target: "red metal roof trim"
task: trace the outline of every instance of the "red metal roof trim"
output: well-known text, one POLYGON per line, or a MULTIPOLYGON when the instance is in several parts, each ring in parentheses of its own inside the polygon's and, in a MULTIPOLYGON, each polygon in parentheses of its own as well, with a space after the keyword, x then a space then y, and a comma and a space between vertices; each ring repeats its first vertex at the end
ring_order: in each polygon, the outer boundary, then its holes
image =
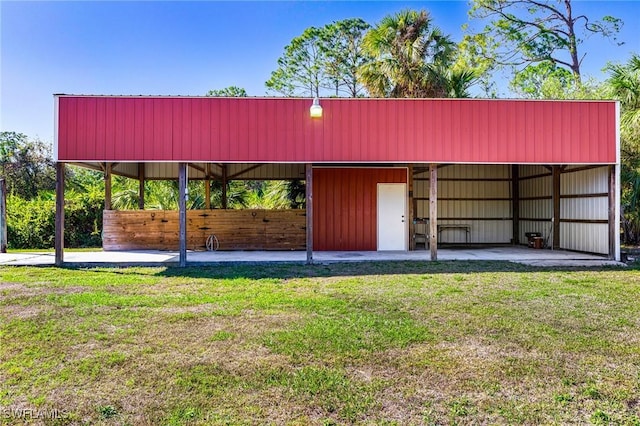
POLYGON ((59 161, 149 161, 325 163, 509 163, 566 164, 615 164, 617 151, 616 104, 611 101, 543 101, 452 99, 322 99, 323 117, 314 119, 309 116, 310 99, 274 98, 131 97, 56 95, 57 107, 56 155, 59 161))

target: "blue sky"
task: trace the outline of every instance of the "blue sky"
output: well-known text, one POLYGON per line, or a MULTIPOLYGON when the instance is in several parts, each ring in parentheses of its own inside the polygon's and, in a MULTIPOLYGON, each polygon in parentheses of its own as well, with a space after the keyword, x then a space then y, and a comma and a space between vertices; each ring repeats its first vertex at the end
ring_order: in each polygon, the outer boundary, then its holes
MULTIPOLYGON (((157 1, 135 2, 55 1, 41 2, 0 0, 0 130, 17 131, 47 141, 53 141, 53 94, 204 95, 208 90, 233 85, 244 87, 250 95, 259 96, 267 94, 264 85, 285 45, 306 28, 352 17, 361 17, 373 25, 384 16, 405 8, 426 9, 432 14, 435 24, 457 41, 462 37, 461 26, 468 22, 466 1, 252 2, 171 2, 157 1)), ((625 62, 632 52, 640 52, 640 1, 578 1, 574 9, 595 19, 608 14, 621 18, 626 22, 620 37, 625 43, 622 47, 591 37, 582 48, 587 54, 583 68, 585 73, 601 80, 604 76, 601 70, 607 61, 625 62)))

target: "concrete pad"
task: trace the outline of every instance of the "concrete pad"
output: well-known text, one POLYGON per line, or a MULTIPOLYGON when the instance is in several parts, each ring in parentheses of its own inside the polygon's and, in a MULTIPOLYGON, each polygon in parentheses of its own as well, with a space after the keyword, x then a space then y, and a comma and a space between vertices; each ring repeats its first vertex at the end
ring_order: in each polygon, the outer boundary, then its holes
POLYGON ((54 264, 54 253, 41 252, 25 253, 0 253, 0 265, 4 264, 5 265, 43 265, 54 264))
MULTIPOLYGON (((465 260, 494 261, 507 261, 542 267, 581 267, 624 266, 624 263, 609 260, 602 256, 561 250, 535 249, 522 246, 461 246, 438 249, 438 261, 465 260)), ((179 260, 179 253, 175 251, 141 250, 125 251, 111 251, 107 252, 98 250, 90 252, 66 252, 64 256, 65 265, 72 266, 176 266, 179 260)), ((282 263, 304 264, 306 260, 306 251, 218 251, 216 252, 187 252, 187 263, 193 266, 202 265, 282 263)), ((313 252, 314 263, 364 262, 371 261, 430 261, 430 252, 426 250, 410 251, 347 251, 313 252)), ((32 253, 12 253, 0 254, 0 265, 25 265, 38 266, 54 264, 54 252, 34 252, 32 253)))
POLYGON ((214 252, 188 252, 186 260, 190 263, 259 263, 306 263, 306 251, 218 251, 214 252))

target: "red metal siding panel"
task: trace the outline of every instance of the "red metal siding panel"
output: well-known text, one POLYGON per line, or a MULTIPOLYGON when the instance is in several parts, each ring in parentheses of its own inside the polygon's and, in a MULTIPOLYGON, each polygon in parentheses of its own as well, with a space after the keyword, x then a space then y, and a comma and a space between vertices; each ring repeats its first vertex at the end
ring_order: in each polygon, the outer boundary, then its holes
MULTIPOLYGON (((98 102, 96 99, 96 113, 95 117, 96 123, 96 134, 94 143, 93 147, 95 154, 99 158, 105 158, 106 154, 106 148, 107 144, 106 139, 106 104, 103 102, 98 102)), ((140 152, 141 156, 143 156, 143 152, 140 152)))
POLYGON ((127 102, 124 106, 125 115, 124 122, 125 120, 124 129, 124 138, 123 138, 126 157, 129 160, 135 160, 136 156, 135 154, 137 143, 131 143, 128 141, 135 141, 135 103, 127 102))
MULTIPOLYGON (((111 159, 116 159, 115 135, 116 127, 116 118, 115 114, 116 106, 116 99, 114 98, 104 99, 106 113, 105 122, 105 140, 106 144, 105 151, 105 158, 96 158, 96 160, 101 160, 103 161, 111 159)), ((71 157, 74 158, 81 159, 77 157, 71 157)))
POLYGON ((209 102, 202 102, 203 107, 202 114, 202 121, 207 124, 203 128, 200 136, 202 141, 203 145, 200 158, 212 158, 212 133, 217 130, 214 126, 212 106, 209 102))
POLYGON ((210 109, 210 103, 199 101, 199 114, 200 126, 198 136, 199 146, 195 154, 197 158, 210 158, 210 140, 209 136, 211 132, 210 109))
MULTIPOLYGON (((588 140, 590 131, 595 133, 593 134, 597 134, 597 130, 591 124, 590 126, 586 126, 578 128, 579 136, 580 140, 588 140)), ((584 122, 587 120, 591 121, 592 115, 590 109, 590 105, 587 105, 586 108, 579 111, 579 121, 584 122)), ((597 151, 597 148, 589 144, 585 144, 584 148, 581 154, 587 158, 591 157, 594 150, 594 147, 597 151)))
MULTIPOLYGON (((611 134, 616 135, 615 122, 611 122, 611 120, 608 120, 608 116, 603 108, 597 108, 595 117, 592 119, 597 120, 598 124, 598 136, 604 142, 600 144, 597 144, 598 150, 598 157, 604 158, 606 155, 607 145, 606 141, 607 139, 606 135, 611 134)), ((615 115, 615 108, 614 113, 615 115)))
POLYGON ((489 136, 493 140, 492 149, 497 150, 501 145, 503 148, 503 156, 511 158, 516 158, 518 155, 518 150, 515 149, 516 131, 515 127, 513 126, 512 117, 515 115, 513 109, 502 103, 496 103, 493 107, 492 113, 489 116, 488 122, 490 127, 489 136), (500 132, 496 132, 495 129, 500 121, 504 121, 505 125, 504 131, 500 132))
POLYGON ((264 127, 265 131, 259 132, 254 129, 250 132, 251 136, 251 142, 250 147, 257 145, 259 149, 255 150, 256 155, 255 160, 265 159, 268 161, 273 161, 268 148, 273 145, 266 143, 267 138, 273 126, 267 123, 275 123, 268 118, 273 114, 273 108, 267 108, 267 106, 263 99, 260 99, 260 102, 257 102, 254 111, 255 117, 255 121, 264 127))
POLYGON ((245 121, 249 115, 249 105, 237 102, 237 100, 233 99, 231 100, 232 106, 232 116, 234 137, 235 141, 228 141, 231 145, 231 152, 232 158, 244 158, 248 155, 249 149, 247 141, 249 128, 246 127, 245 121))
POLYGON ((184 124, 183 115, 183 103, 173 102, 171 106, 172 125, 170 134, 172 142, 168 145, 171 149, 170 155, 173 159, 178 155, 182 154, 185 159, 188 158, 188 148, 181 139, 184 124))
POLYGON ((153 149, 154 143, 154 124, 155 118, 154 103, 152 99, 144 99, 143 102, 144 116, 142 126, 142 141, 143 149, 142 149, 144 157, 142 158, 148 158, 152 156, 153 149))
POLYGON ((190 115, 187 119, 189 126, 189 146, 190 148, 189 155, 192 160, 196 160, 197 158, 201 158, 202 144, 201 133, 204 127, 201 121, 202 109, 198 99, 192 98, 189 103, 190 111, 190 115))
POLYGON ((77 112, 77 99, 74 99, 64 104, 68 108, 68 112, 59 106, 59 124, 61 128, 58 135, 58 154, 59 158, 66 158, 70 155, 74 155, 76 151, 76 143, 75 139, 77 135, 75 127, 77 112))
MULTIPOLYGON (((357 158, 361 150, 361 144, 366 144, 370 136, 359 130, 369 127, 368 123, 361 121, 362 114, 361 113, 361 105, 356 105, 356 107, 352 109, 353 114, 349 121, 355 125, 350 126, 346 132, 347 140, 345 140, 345 145, 349 147, 348 157, 351 159, 357 158)), ((338 127, 339 128, 343 126, 345 122, 343 120, 338 127)))
POLYGON ((79 100, 78 105, 78 116, 79 118, 75 124, 77 133, 76 140, 76 148, 81 157, 86 157, 90 152, 88 145, 89 141, 88 129, 91 118, 88 109, 88 99, 84 98, 79 100))
POLYGON ((616 158, 615 103, 606 101, 581 102, 418 99, 323 99, 324 118, 311 120, 308 113, 311 100, 279 98, 162 98, 59 96, 58 158, 63 161, 183 161, 238 162, 404 162, 576 164, 614 163, 616 158))
POLYGON ((134 109, 133 134, 133 140, 141 142, 133 144, 133 158, 144 158, 144 121, 145 117, 144 110, 144 102, 137 102, 133 105, 134 109))
POLYGON ((108 150, 110 156, 119 156, 124 160, 129 160, 125 148, 127 144, 125 137, 124 126, 125 128, 125 112, 124 107, 126 103, 123 98, 116 98, 114 101, 113 116, 114 130, 111 136, 111 151, 108 150))
POLYGON ((212 109, 212 113, 220 119, 217 122, 214 120, 219 127, 217 129, 217 141, 216 136, 215 132, 212 135, 214 145, 212 154, 213 158, 230 158, 230 148, 229 141, 231 137, 229 121, 230 121, 230 110, 229 106, 230 100, 226 99, 221 99, 217 109, 212 109))
POLYGON ((314 236, 314 249, 319 251, 334 250, 359 250, 368 251, 377 249, 376 229, 377 219, 377 183, 406 183, 407 175, 407 169, 401 168, 314 168, 313 190, 314 202, 313 206, 314 224, 313 230, 314 236))

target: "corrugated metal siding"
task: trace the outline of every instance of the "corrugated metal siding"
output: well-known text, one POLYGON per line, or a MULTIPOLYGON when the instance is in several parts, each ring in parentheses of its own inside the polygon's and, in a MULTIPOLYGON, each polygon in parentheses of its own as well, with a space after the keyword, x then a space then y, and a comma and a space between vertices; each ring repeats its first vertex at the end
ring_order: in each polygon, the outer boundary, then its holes
MULTIPOLYGON (((147 179, 162 179, 171 178, 176 179, 178 175, 178 163, 149 163, 145 165, 145 175, 147 179)), ((191 170, 187 171, 190 172, 191 170)))
POLYGON ((608 193, 608 182, 607 178, 608 172, 608 168, 606 167, 601 167, 567 173, 563 173, 561 177, 561 194, 566 195, 598 193, 608 193))
MULTIPOLYGON (((452 165, 438 168, 438 224, 471 224, 470 243, 509 243, 512 237, 511 203, 510 182, 510 166, 504 165, 452 165), (443 218, 473 218, 473 220, 447 220, 443 218), (486 200, 486 198, 504 198, 507 200, 486 200), (446 198, 466 198, 466 200, 452 200, 446 198), (445 180, 447 179, 474 179, 472 180, 445 180)), ((429 214, 429 180, 414 180, 414 197, 426 199, 417 201, 417 217, 427 218, 429 214)), ((441 243, 465 243, 465 231, 453 229, 441 232, 441 243)), ((416 174, 416 178, 428 178, 428 172, 416 174)), ((426 227, 418 223, 418 227, 426 227)), ((417 233, 425 230, 418 229, 417 233)))
MULTIPOLYGON (((560 204, 561 212, 561 219, 594 220, 608 221, 608 167, 597 168, 561 174, 561 195, 592 195, 582 198, 561 198, 560 204), (593 197, 597 194, 602 194, 601 196, 593 197)), ((561 222, 560 246, 565 249, 608 254, 608 243, 609 239, 607 223, 579 223, 561 222)))
POLYGON ((602 197, 592 198, 577 198, 561 199, 560 205, 561 219, 572 219, 595 220, 608 220, 608 198, 605 196, 602 197))
POLYGON ((608 253, 607 241, 608 241, 608 224, 565 223, 561 223, 560 234, 561 248, 571 250, 604 254, 608 253))
POLYGON ((257 164, 239 164, 233 163, 227 165, 228 170, 227 172, 229 176, 235 176, 235 179, 246 180, 266 180, 277 179, 281 180, 288 179, 294 179, 305 180, 305 164, 263 164, 256 168, 252 168, 257 164))
POLYGON ((171 161, 318 163, 352 162, 535 163, 585 164, 616 163, 615 103, 608 101, 539 101, 432 99, 322 99, 323 117, 315 120, 309 117, 310 100, 282 98, 92 97, 60 95, 58 112, 57 159, 63 161, 171 161))
POLYGON ((553 191, 553 180, 550 170, 542 166, 520 166, 519 174, 521 179, 532 176, 549 174, 549 176, 543 176, 535 178, 521 180, 519 184, 519 194, 521 198, 534 197, 550 197, 546 199, 527 200, 521 199, 519 208, 520 218, 520 224, 519 228, 520 232, 519 240, 523 245, 528 241, 524 233, 531 232, 539 232, 551 244, 553 205, 552 195, 553 191), (527 219, 543 219, 543 221, 524 220, 527 219))
MULTIPOLYGON (((602 167, 571 172, 566 172, 576 167, 569 167, 560 175, 560 248, 581 251, 608 254, 608 225, 604 223, 573 223, 566 220, 597 220, 604 221, 608 220, 608 174, 607 167, 602 167), (585 195, 585 197, 574 197, 577 195, 585 195)), ((527 200, 520 200, 520 242, 526 242, 525 232, 540 232, 550 245, 552 241, 553 191, 553 176, 543 176, 532 179, 520 180, 520 197, 549 197, 545 199, 527 200), (547 219, 544 221, 529 221, 521 218, 540 219, 547 219)), ((551 173, 547 168, 540 166, 520 166, 520 177, 532 176, 551 173)))
POLYGON ((313 168, 313 228, 314 250, 352 250, 375 251, 377 247, 376 231, 377 219, 377 183, 407 183, 407 168, 313 168))
POLYGON ((112 173, 116 174, 120 174, 129 177, 138 177, 138 163, 119 163, 112 167, 112 173))
MULTIPOLYGON (((227 165, 227 174, 231 180, 278 180, 297 179, 304 180, 304 164, 247 164, 231 163, 227 165)), ((146 179, 177 179, 178 167, 178 163, 158 162, 149 162, 144 163, 146 179)), ((113 173, 133 177, 138 177, 138 163, 117 163, 113 168, 113 173)), ((193 180, 204 179, 206 176, 203 170, 207 170, 207 163, 190 162, 189 164, 194 166, 188 168, 188 179, 193 180)), ((219 164, 209 164, 210 174, 211 178, 220 178, 222 174, 222 170, 219 164)))

